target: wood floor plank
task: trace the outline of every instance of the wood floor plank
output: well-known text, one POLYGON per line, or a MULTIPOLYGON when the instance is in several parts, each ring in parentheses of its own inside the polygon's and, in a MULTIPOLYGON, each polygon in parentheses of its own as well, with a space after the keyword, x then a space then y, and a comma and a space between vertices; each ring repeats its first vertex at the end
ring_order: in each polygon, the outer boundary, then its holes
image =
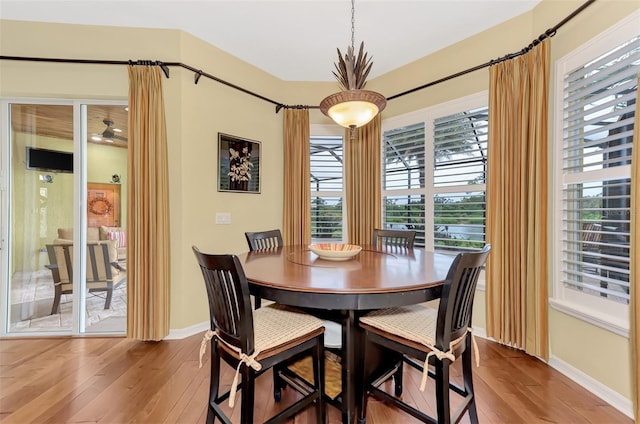
MULTIPOLYGON (((37 380, 27 378, 33 367, 29 367, 27 362, 18 370, 25 374, 24 379, 25 383, 19 391, 6 395, 3 388, 1 402, 11 408, 16 408, 12 414, 13 419, 17 422, 24 422, 43 421, 51 419, 51 415, 58 411, 67 412, 78 395, 86 390, 96 391, 95 397, 100 393, 97 389, 99 385, 95 378, 96 372, 101 369, 104 358, 83 355, 84 350, 70 349, 65 353, 47 350, 31 361, 41 372, 37 373, 37 380), (45 407, 33 408, 33 402, 45 407), (79 357, 84 360, 78 362, 79 357), (26 398, 29 402, 23 402, 26 398)), ((125 343, 119 343, 109 350, 114 361, 120 360, 126 352, 127 347, 125 343)), ((73 344, 73 348, 86 344, 86 341, 73 344)), ((100 339, 90 343, 101 343, 100 339)))
MULTIPOLYGON (((203 368, 197 367, 201 334, 184 339, 153 343, 117 338, 78 338, 4 339, 0 343, 0 423, 150 423, 202 423, 206 419, 209 382, 209 358, 207 353, 203 368)), ((525 423, 554 423, 631 424, 632 420, 541 361, 522 352, 486 340, 478 339, 482 365, 473 368, 479 418, 482 424, 525 423)), ((291 388, 285 389, 281 403, 274 403, 271 372, 267 372, 257 380, 255 416, 257 421, 270 417, 298 396, 291 388)), ((404 399, 431 414, 435 409, 433 382, 422 393, 419 388, 421 373, 405 365, 404 399)), ((367 411, 367 424, 409 424, 419 421, 384 403, 370 398, 367 411)), ((314 424, 314 410, 309 408, 290 420, 287 424, 314 424)), ((335 407, 327 405, 327 424, 341 423, 341 413, 335 407)), ((235 371, 227 366, 223 371, 223 389, 230 386, 235 371)), ((240 391, 234 410, 222 405, 235 422, 239 422, 240 391)), ((461 380, 459 364, 455 364, 451 372, 453 380, 461 380)), ((393 382, 386 382, 385 387, 392 392, 393 382)), ((459 399, 453 394, 454 409, 459 399)), ((460 423, 469 423, 466 415, 460 423)))

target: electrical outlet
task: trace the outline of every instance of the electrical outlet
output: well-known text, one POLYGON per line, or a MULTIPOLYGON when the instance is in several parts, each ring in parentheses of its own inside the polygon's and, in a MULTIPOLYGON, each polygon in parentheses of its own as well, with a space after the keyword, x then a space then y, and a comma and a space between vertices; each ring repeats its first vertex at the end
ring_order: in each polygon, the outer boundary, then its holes
POLYGON ((231 214, 229 213, 216 213, 216 224, 228 225, 231 224, 231 214))

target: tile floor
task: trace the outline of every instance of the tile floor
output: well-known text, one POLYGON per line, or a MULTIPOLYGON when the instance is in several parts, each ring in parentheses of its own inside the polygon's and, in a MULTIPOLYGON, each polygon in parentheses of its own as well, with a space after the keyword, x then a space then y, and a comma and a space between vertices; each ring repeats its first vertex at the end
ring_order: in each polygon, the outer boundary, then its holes
MULTIPOLYGON (((52 278, 49 269, 35 272, 17 273, 13 276, 11 283, 10 333, 35 332, 71 331, 72 323, 72 295, 62 295, 59 313, 51 315, 54 291, 52 278)), ((87 333, 117 333, 126 331, 126 308, 127 304, 126 291, 126 282, 114 290, 110 309, 104 310, 104 301, 106 292, 90 293, 87 296, 85 319, 87 333)))

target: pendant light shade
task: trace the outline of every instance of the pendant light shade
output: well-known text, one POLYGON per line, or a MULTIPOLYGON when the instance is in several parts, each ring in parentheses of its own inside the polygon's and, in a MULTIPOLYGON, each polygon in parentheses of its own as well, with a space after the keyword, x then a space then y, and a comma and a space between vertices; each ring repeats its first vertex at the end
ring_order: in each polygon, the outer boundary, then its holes
POLYGON ((323 100, 320 105, 321 112, 328 116, 339 125, 348 128, 358 128, 368 123, 380 112, 386 107, 386 101, 385 97, 378 93, 372 91, 353 89, 332 94, 323 100))
POLYGON ((361 127, 369 122, 386 107, 386 99, 382 94, 364 89, 366 79, 372 66, 372 62, 364 51, 364 43, 361 43, 358 54, 356 58, 354 46, 355 0, 352 0, 351 19, 351 26, 352 35, 351 44, 343 58, 338 48, 338 61, 335 65, 334 75, 344 90, 326 97, 320 104, 321 111, 339 125, 350 129, 361 127))

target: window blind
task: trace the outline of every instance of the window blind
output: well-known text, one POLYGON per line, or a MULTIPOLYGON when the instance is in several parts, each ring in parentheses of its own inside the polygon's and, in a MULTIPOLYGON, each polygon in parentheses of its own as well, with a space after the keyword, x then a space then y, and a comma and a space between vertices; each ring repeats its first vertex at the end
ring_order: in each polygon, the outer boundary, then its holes
POLYGON ((338 136, 312 136, 310 142, 310 167, 311 173, 310 178, 311 200, 311 236, 313 240, 321 239, 323 241, 341 241, 343 236, 343 148, 343 138, 338 136))
POLYGON ((566 287, 627 304, 629 297, 630 186, 630 169, 636 101, 638 66, 640 62, 640 36, 634 38, 601 56, 565 74, 563 134, 563 206, 562 215, 563 283, 566 287))
POLYGON ((415 246, 425 246, 425 197, 424 192, 425 184, 425 126, 424 122, 417 123, 392 129, 383 133, 383 224, 385 228, 416 231, 415 246))
POLYGON ((385 190, 410 189, 425 188, 424 170, 425 166, 425 127, 423 122, 387 131, 383 134, 384 158, 384 179, 383 186, 385 190))

